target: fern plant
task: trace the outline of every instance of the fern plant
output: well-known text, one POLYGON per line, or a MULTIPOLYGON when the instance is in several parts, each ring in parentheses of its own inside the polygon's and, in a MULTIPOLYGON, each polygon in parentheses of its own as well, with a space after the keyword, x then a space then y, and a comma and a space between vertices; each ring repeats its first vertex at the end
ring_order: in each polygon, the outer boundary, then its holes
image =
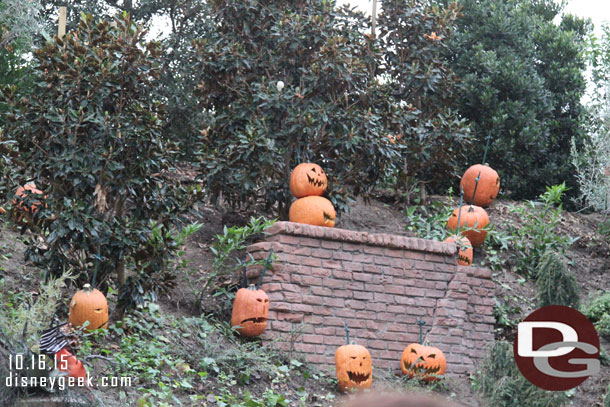
POLYGON ((473 381, 473 388, 482 394, 489 402, 489 406, 500 407, 562 407, 569 401, 566 392, 552 392, 543 390, 530 383, 519 371, 514 359, 512 343, 499 341, 494 343, 488 355, 482 363, 473 381))
POLYGON ((578 290, 578 285, 574 276, 570 274, 566 266, 558 253, 551 251, 547 251, 541 258, 537 271, 537 279, 536 283, 538 303, 540 307, 551 305, 562 305, 577 308, 579 303, 578 290))

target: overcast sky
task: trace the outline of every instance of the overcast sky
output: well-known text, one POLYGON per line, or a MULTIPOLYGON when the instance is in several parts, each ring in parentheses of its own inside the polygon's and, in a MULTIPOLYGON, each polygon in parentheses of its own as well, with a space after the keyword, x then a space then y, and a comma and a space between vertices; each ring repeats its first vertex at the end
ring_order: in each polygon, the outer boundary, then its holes
MULTIPOLYGON (((565 12, 571 13, 579 16, 591 18, 595 26, 595 32, 598 37, 601 33, 600 28, 602 24, 610 21, 610 0, 568 0, 568 4, 566 7, 565 12)), ((338 0, 338 4, 350 4, 357 7, 370 14, 372 9, 372 0, 338 0)))

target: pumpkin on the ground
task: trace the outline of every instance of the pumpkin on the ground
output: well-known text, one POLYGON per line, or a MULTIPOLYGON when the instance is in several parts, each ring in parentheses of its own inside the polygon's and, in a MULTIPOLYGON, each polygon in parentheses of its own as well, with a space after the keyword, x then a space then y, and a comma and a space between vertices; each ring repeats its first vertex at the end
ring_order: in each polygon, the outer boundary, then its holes
POLYGON ((447 230, 452 231, 456 231, 458 228, 458 215, 460 218, 460 229, 469 228, 474 228, 478 230, 465 230, 460 233, 469 239, 473 247, 478 247, 482 245, 487 235, 487 230, 483 230, 489 223, 489 217, 486 211, 480 207, 471 205, 461 207, 461 216, 460 213, 460 208, 455 209, 449 218, 447 224, 447 230))
POLYGON ((416 343, 407 346, 403 352, 401 359, 401 369, 403 373, 411 378, 415 377, 424 381, 432 381, 439 380, 439 376, 445 375, 446 367, 446 359, 442 351, 435 347, 426 346, 416 343))
POLYGON ((464 192, 465 201, 471 204, 483 207, 489 206, 497 196, 500 188, 500 179, 496 171, 487 165, 477 164, 467 169, 461 180, 460 185, 464 192), (480 178, 477 187, 476 182, 476 178, 480 175, 480 178), (476 194, 473 199, 475 188, 476 186, 476 194))
POLYGON ((364 346, 353 344, 348 344, 338 348, 335 354, 335 361, 338 384, 339 388, 343 391, 348 388, 363 389, 370 388, 372 381, 372 360, 369 352, 364 346))
POLYGON ((307 224, 318 226, 334 227, 336 214, 333 204, 326 198, 318 196, 308 196, 303 198, 298 199, 293 202, 289 210, 289 220, 292 222, 307 224))
POLYGON ((312 163, 303 163, 298 165, 292 170, 290 178, 290 188, 291 192, 295 197, 300 198, 308 196, 319 196, 323 194, 327 187, 327 176, 319 165, 312 163))
POLYGON ((232 327, 237 327, 236 329, 241 335, 249 337, 254 337, 263 333, 267 325, 269 306, 269 300, 267 294, 262 290, 257 288, 252 284, 246 288, 242 288, 237 291, 233 304, 231 323, 232 327))
POLYGON ((108 305, 107 300, 103 293, 97 289, 93 289, 89 284, 85 284, 82 290, 77 291, 70 302, 69 319, 70 323, 75 327, 83 326, 86 321, 90 321, 86 329, 90 331, 101 328, 107 328, 108 324, 108 305))
POLYGON ((473 257, 473 249, 472 245, 470 241, 467 237, 463 236, 450 236, 444 241, 450 243, 455 243, 458 249, 457 262, 459 265, 470 266, 472 265, 473 257))

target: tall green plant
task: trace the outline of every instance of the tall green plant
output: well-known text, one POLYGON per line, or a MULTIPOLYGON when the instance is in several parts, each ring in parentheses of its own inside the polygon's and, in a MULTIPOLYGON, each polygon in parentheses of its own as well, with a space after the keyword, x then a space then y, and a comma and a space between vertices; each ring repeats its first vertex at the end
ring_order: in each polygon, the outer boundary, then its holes
POLYGON ((390 95, 395 102, 408 107, 411 114, 400 121, 393 120, 387 123, 390 131, 404 146, 400 168, 403 182, 420 181, 420 193, 425 197, 425 187, 437 192, 451 185, 451 179, 457 176, 457 166, 466 160, 464 153, 468 147, 470 133, 465 121, 454 108, 458 79, 443 56, 453 32, 460 10, 457 2, 450 2, 444 7, 433 1, 409 0, 403 1, 383 0, 381 4, 381 11, 378 21, 380 47, 383 51, 379 63, 379 72, 386 80, 390 95))
POLYGON ((551 305, 562 305, 574 308, 578 308, 579 303, 578 290, 579 292, 578 284, 573 275, 569 273, 565 264, 557 253, 550 251, 543 255, 539 263, 536 276, 536 291, 539 307, 551 305))
POLYGON ((470 150, 471 156, 482 157, 486 136, 493 135, 487 161, 500 173, 505 196, 533 199, 544 190, 542 179, 549 184, 565 182, 573 195, 578 191, 575 175, 570 165, 570 142, 574 139, 579 149, 586 136, 584 125, 585 111, 580 101, 586 90, 584 75, 586 68, 585 52, 587 35, 591 28, 590 23, 572 15, 560 15, 562 5, 552 0, 531 1, 527 0, 458 0, 462 11, 456 22, 456 31, 449 41, 446 57, 450 67, 461 79, 458 90, 457 107, 460 114, 468 119, 477 141, 470 150))
POLYGON ((541 194, 538 201, 527 201, 524 206, 516 206, 511 208, 512 213, 518 215, 519 222, 509 225, 509 231, 512 235, 512 246, 516 254, 514 261, 516 271, 522 272, 532 277, 536 277, 536 270, 544 254, 548 251, 552 251, 562 255, 578 239, 562 234, 557 230, 561 221, 562 206, 561 201, 567 188, 565 184, 548 187, 545 193, 541 194))
POLYGON ((474 389, 479 392, 487 399, 490 406, 499 407, 560 407, 566 405, 569 400, 565 392, 554 392, 542 390, 531 383, 521 374, 515 362, 512 343, 497 341, 491 347, 488 355, 483 361, 475 376, 473 383, 474 389))
POLYGON ((115 19, 116 27, 107 22, 95 22, 92 16, 83 15, 78 29, 71 31, 62 39, 51 39, 34 51, 35 93, 27 98, 15 87, 5 88, 1 100, 9 106, 5 137, 14 144, 18 157, 10 163, 17 167, 21 182, 32 179, 48 195, 45 208, 37 213, 43 244, 31 244, 26 254, 52 274, 64 269, 73 269, 81 282, 90 281, 95 264, 100 263, 96 283, 106 287, 110 275, 116 272, 121 291, 138 292, 140 285, 156 291, 172 280, 165 268, 165 258, 176 250, 171 240, 165 240, 158 251, 157 235, 165 239, 177 225, 178 213, 197 197, 197 188, 187 189, 165 176, 173 167, 177 151, 174 143, 162 134, 164 109, 160 101, 154 99, 156 81, 159 77, 158 60, 162 51, 158 44, 145 42, 145 29, 134 24, 127 14, 115 19))

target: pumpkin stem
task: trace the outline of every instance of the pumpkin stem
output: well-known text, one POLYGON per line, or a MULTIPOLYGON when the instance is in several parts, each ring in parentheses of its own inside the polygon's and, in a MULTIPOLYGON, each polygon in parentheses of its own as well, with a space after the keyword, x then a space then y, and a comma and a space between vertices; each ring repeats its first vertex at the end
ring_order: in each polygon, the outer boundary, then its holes
POLYGON ((475 186, 473 194, 471 201, 471 203, 474 203, 474 198, 475 200, 476 193, 478 186, 478 185, 480 178, 481 173, 480 171, 476 179, 475 180, 475 186))
POLYGON ((268 267, 270 266, 272 257, 274 253, 273 248, 272 248, 266 260, 265 261, 261 275, 258 283, 256 287, 258 290, 262 284, 263 278, 268 267))
POLYGON ((417 322, 419 326, 419 344, 423 344, 423 326, 427 324, 426 323, 425 320, 424 322, 421 316, 417 322))
POLYGON ((254 284, 250 284, 247 288, 249 290, 251 290, 256 291, 257 289, 255 285, 254 284))
POLYGON ((489 145, 490 145, 491 133, 490 133, 487 138, 486 146, 485 147, 483 159, 482 163, 483 165, 485 164, 488 151, 489 145))
POLYGON ((93 290, 92 286, 89 284, 84 284, 83 286, 83 290, 88 293, 92 292, 93 290))
POLYGON ((344 327, 346 334, 346 341, 348 345, 350 344, 349 329, 347 322, 344 321, 345 329, 344 327))

